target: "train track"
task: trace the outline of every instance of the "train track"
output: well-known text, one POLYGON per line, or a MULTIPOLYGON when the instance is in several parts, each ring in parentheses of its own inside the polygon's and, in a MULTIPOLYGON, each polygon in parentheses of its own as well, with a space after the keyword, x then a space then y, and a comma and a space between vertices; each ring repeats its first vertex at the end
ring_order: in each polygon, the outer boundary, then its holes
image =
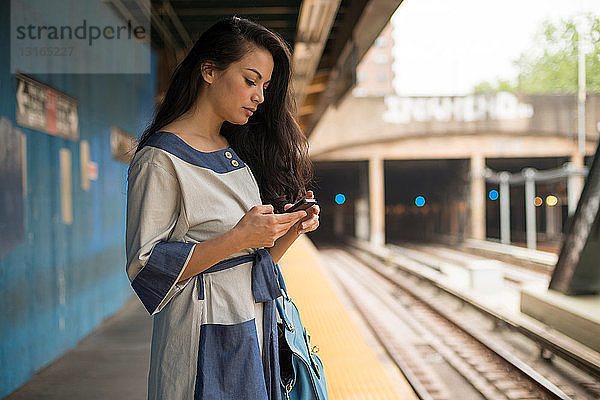
MULTIPOLYGON (((431 259, 423 258, 423 254, 428 247, 422 247, 420 255, 407 256, 407 249, 394 246, 388 246, 393 249, 392 253, 402 252, 401 256, 392 256, 394 265, 406 273, 437 288, 443 292, 476 310, 493 321, 495 327, 505 327, 529 339, 538 347, 542 358, 549 359, 555 356, 559 357, 592 377, 592 381, 584 384, 593 386, 595 393, 600 379, 600 357, 597 353, 542 324, 534 323, 531 319, 509 312, 499 312, 497 307, 501 304, 485 304, 475 298, 468 296, 461 291, 444 284, 439 274, 435 276, 427 273, 427 271, 439 265, 439 261, 434 261, 432 266, 431 259)), ((520 290, 520 285, 530 279, 532 272, 527 272, 530 278, 523 279, 522 272, 520 278, 515 275, 517 267, 505 265, 503 272, 506 280, 516 283, 515 287, 520 290)), ((363 248, 364 243, 355 242, 356 246, 363 248)), ((371 253, 371 249, 367 249, 366 253, 371 253)), ((432 254, 437 253, 433 247, 432 254)), ((462 257, 469 257, 466 253, 462 257)), ((438 253, 434 258, 439 257, 438 253)))
POLYGON ((506 348, 510 347, 490 337, 488 327, 497 322, 494 316, 482 318, 482 311, 466 312, 462 309, 463 299, 450 300, 448 294, 435 285, 423 286, 422 277, 411 276, 397 268, 391 268, 372 256, 355 248, 324 250, 334 278, 372 330, 386 351, 403 372, 420 398, 437 400, 462 398, 505 399, 587 399, 600 398, 600 390, 595 380, 589 381, 578 377, 565 378, 564 374, 556 372, 542 374, 506 348), (468 383, 469 389, 446 385, 428 360, 433 356, 439 356, 468 383), (404 340, 402 331, 410 329, 415 340, 404 340))

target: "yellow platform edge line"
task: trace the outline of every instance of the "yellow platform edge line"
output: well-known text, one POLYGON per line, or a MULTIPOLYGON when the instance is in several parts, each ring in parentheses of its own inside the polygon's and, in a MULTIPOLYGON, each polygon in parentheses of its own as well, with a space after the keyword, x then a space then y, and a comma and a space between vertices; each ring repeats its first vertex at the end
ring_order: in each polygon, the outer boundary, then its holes
POLYGON ((379 400, 394 399, 417 399, 406 379, 402 381, 394 387, 376 356, 347 310, 323 271, 317 249, 307 236, 301 236, 288 250, 279 262, 289 295, 298 307, 304 326, 311 334, 311 345, 318 345, 321 350, 317 353, 323 362, 330 400, 375 399, 379 400))

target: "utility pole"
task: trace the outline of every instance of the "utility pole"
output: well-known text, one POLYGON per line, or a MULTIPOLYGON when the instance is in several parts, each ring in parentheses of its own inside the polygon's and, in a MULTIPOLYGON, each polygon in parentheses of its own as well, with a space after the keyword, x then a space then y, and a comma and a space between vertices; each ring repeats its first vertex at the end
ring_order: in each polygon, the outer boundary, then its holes
POLYGON ((585 114, 586 92, 586 79, 584 34, 585 30, 584 26, 585 24, 584 17, 582 16, 577 28, 578 32, 578 146, 580 155, 585 157, 585 143, 586 139, 585 130, 585 114))

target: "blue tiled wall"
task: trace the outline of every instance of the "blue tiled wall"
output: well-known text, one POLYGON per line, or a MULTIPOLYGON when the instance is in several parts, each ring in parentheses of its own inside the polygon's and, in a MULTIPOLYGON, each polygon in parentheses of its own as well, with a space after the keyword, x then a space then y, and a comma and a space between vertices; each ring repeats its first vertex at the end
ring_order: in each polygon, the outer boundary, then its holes
POLYGON ((31 76, 75 98, 78 102, 80 140, 86 140, 90 143, 91 160, 98 164, 98 179, 91 182, 91 189, 85 192, 80 185, 79 143, 16 125, 16 78, 10 71, 9 1, 3 0, 0 4, 0 90, 0 117, 5 117, 26 135, 27 188, 24 199, 24 239, 0 259, 0 398, 10 393, 31 378, 34 373, 73 347, 105 319, 117 311, 132 294, 125 272, 125 253, 124 248, 126 177, 127 165, 111 158, 110 127, 114 125, 137 136, 151 117, 156 87, 156 61, 153 54, 151 74, 141 75, 64 75, 56 74, 31 76), (67 226, 62 222, 61 207, 59 152, 61 148, 70 149, 72 157, 72 189, 73 223, 67 226), (60 302, 59 281, 64 270, 64 305, 60 302), (64 327, 59 326, 62 318, 64 327))

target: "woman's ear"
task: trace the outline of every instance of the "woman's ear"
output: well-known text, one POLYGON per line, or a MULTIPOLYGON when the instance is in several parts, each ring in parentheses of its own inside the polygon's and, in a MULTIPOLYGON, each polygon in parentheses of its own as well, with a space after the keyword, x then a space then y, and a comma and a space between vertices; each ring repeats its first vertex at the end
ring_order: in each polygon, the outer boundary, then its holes
POLYGON ((212 84, 214 82, 215 76, 215 68, 213 63, 209 62, 203 62, 201 65, 201 73, 203 78, 208 84, 212 84))

